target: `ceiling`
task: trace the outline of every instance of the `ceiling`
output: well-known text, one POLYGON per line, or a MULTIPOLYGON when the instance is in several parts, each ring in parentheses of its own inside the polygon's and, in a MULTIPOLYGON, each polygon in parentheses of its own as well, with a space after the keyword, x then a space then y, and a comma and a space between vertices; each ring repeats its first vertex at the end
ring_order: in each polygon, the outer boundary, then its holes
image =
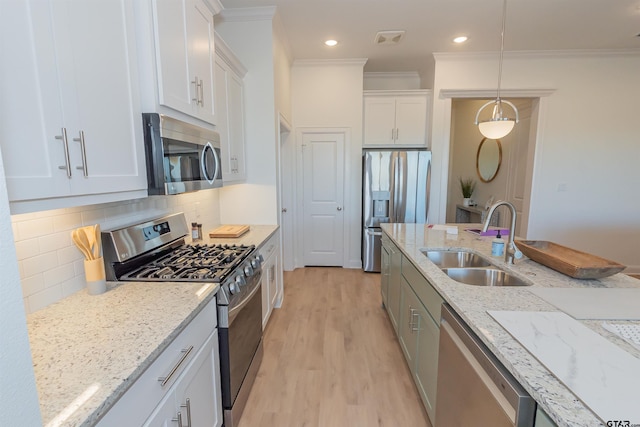
MULTIPOLYGON (((364 69, 368 72, 416 71, 422 73, 433 67, 432 52, 486 52, 499 50, 502 9, 502 0, 221 0, 225 9, 271 6, 276 6, 288 40, 294 59, 326 59, 369 58, 364 69), (374 43, 375 33, 384 30, 406 30, 404 38, 395 46, 381 46, 374 43), (469 40, 461 45, 454 44, 451 39, 461 35, 469 36, 469 40), (333 48, 326 47, 323 43, 328 38, 338 39, 339 45, 333 48)), ((528 51, 582 49, 640 49, 640 0, 508 0, 505 39, 505 51, 528 51)))

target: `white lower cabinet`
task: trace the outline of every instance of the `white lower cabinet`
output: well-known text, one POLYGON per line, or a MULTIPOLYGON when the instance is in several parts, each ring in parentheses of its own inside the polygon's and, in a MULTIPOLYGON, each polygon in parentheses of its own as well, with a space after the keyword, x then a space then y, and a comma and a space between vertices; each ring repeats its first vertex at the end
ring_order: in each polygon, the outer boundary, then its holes
POLYGON ((98 422, 97 427, 130 426, 166 426, 176 427, 178 418, 182 419, 182 426, 218 427, 222 425, 223 419, 222 411, 216 300, 214 299, 198 314, 155 360, 106 414, 98 422))
POLYGON ((264 260, 262 267, 262 303, 263 329, 265 328, 272 312, 274 307, 280 306, 283 291, 282 284, 282 269, 280 259, 279 230, 259 248, 264 260))
POLYGON ((177 426, 194 426, 213 427, 222 425, 221 411, 220 390, 215 388, 219 381, 219 366, 217 362, 218 348, 218 334, 216 330, 208 339, 200 351, 170 391, 143 425, 147 427, 154 427, 177 426))

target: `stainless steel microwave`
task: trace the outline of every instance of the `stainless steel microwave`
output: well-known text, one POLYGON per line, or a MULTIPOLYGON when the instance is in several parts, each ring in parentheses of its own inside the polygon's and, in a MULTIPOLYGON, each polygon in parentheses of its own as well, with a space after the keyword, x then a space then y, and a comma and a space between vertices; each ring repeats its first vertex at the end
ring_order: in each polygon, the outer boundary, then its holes
POLYGON ((174 119, 170 117, 154 113, 143 113, 144 137, 149 195, 160 195, 177 194, 205 189, 222 187, 220 137, 217 132, 174 119))

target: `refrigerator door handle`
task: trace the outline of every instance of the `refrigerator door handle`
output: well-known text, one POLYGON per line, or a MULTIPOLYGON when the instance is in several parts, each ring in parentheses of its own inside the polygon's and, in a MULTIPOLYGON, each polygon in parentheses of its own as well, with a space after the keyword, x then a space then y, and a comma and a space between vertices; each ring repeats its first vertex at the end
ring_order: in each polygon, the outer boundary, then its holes
POLYGON ((428 221, 429 210, 430 200, 429 193, 431 185, 431 160, 430 156, 429 156, 427 164, 427 175, 425 193, 425 223, 429 222, 428 221))
POLYGON ((397 155, 397 161, 398 165, 397 170, 397 174, 398 178, 396 182, 397 188, 396 195, 396 199, 394 202, 395 213, 394 223, 405 222, 407 203, 406 197, 407 187, 407 175, 406 152, 399 152, 397 155))
POLYGON ((397 197, 397 193, 396 184, 398 181, 398 172, 397 163, 398 161, 397 152, 392 152, 390 159, 390 185, 389 218, 389 222, 396 222, 397 197))

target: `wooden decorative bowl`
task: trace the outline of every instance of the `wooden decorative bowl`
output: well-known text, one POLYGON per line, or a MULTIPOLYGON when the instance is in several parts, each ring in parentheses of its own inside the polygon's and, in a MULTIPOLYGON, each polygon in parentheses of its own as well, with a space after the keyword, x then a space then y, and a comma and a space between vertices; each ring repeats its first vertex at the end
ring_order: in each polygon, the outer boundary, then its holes
POLYGON ((522 240, 515 240, 515 244, 521 252, 532 260, 571 277, 579 279, 596 279, 610 276, 624 270, 626 266, 603 258, 580 251, 548 241, 522 240))

